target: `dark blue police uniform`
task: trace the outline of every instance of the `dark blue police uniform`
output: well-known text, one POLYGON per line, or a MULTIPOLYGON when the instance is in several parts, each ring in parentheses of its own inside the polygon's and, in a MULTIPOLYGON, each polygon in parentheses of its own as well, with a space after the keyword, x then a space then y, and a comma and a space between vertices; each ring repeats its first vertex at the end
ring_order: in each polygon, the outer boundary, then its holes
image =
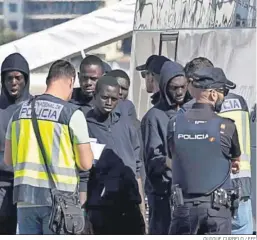
MULTIPOLYGON (((172 159, 172 176, 173 180, 172 195, 172 199, 174 206, 172 220, 169 234, 231 234, 231 206, 235 202, 233 198, 238 199, 238 194, 232 194, 232 186, 230 177, 231 167, 231 159, 238 158, 241 154, 236 127, 233 121, 229 119, 220 117, 216 114, 214 106, 208 104, 198 103, 194 103, 191 109, 184 113, 180 113, 168 123, 168 142, 169 154, 172 159)), ((219 91, 224 88, 228 81, 221 69, 211 68, 198 71, 196 80, 199 88, 212 89, 219 91)))

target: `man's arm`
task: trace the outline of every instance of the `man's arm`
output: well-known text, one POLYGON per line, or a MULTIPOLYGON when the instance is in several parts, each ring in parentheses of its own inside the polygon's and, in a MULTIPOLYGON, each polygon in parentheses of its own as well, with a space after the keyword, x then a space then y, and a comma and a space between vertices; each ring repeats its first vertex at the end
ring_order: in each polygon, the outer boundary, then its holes
POLYGON ((11 166, 12 164, 12 151, 11 140, 12 122, 12 118, 11 118, 8 124, 6 135, 5 147, 4 154, 4 162, 7 166, 11 166))
POLYGON ((11 166, 12 164, 12 149, 11 142, 10 140, 6 140, 5 143, 4 158, 4 162, 7 166, 11 166))
POLYGON ((174 135, 175 129, 176 118, 175 117, 171 119, 168 124, 167 131, 167 145, 168 147, 167 146, 168 156, 171 160, 172 158, 172 148, 174 135))
MULTIPOLYGON (((166 172, 171 170, 167 167, 166 160, 167 154, 166 147, 167 141, 166 136, 167 132, 166 131, 166 126, 164 132, 162 132, 163 127, 159 126, 156 126, 159 124, 154 122, 148 121, 144 121, 141 126, 142 135, 144 152, 144 157, 146 170, 146 174, 151 178, 151 177, 155 177, 159 178, 165 176, 166 176, 166 172)), ((166 123, 162 123, 163 125, 166 123)))
POLYGON ((77 166, 82 170, 89 170, 92 166, 93 158, 93 153, 91 149, 87 123, 84 115, 81 110, 76 110, 78 111, 75 111, 71 118, 69 126, 70 127, 73 138, 73 146, 75 154, 76 162, 77 166))
POLYGON ((133 126, 130 127, 131 135, 131 140, 133 145, 135 157, 136 157, 136 175, 139 189, 140 197, 141 195, 141 200, 140 209, 142 214, 145 220, 145 202, 144 195, 143 186, 140 174, 140 170, 142 166, 140 155, 140 143, 138 134, 135 127, 133 126))
POLYGON ((240 168, 240 154, 241 156, 240 144, 239 142, 237 129, 235 124, 233 122, 234 126, 234 132, 232 136, 231 143, 231 149, 230 151, 232 163, 232 173, 236 174, 237 173, 239 172, 240 168))

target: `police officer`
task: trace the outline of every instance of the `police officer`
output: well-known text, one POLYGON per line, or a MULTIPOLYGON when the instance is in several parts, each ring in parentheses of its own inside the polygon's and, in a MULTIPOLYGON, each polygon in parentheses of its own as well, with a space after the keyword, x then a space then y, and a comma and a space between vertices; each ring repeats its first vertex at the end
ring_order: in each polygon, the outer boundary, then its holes
POLYGON ((231 168, 233 173, 238 173, 241 153, 236 126, 232 120, 218 116, 215 112, 223 103, 225 87, 234 84, 228 80, 222 70, 218 68, 209 67, 196 71, 193 75, 192 92, 196 102, 191 109, 184 113, 177 114, 175 118, 171 119, 168 126, 168 142, 169 154, 172 159, 172 176, 173 180, 172 193, 172 199, 174 206, 173 217, 170 229, 170 234, 231 234, 231 206, 235 207, 236 203, 235 199, 238 199, 238 189, 231 190, 232 186, 230 176, 231 168))
MULTIPOLYGON (((74 192, 78 183, 77 167, 86 170, 90 169, 92 165, 93 155, 90 145, 87 124, 84 115, 77 106, 67 102, 71 96, 75 79, 75 69, 68 61, 58 60, 52 64, 46 81, 47 87, 45 94, 37 97, 35 103, 39 129, 46 154, 48 158, 47 161, 58 190, 70 193, 74 192)), ((14 183, 13 202, 17 203, 18 211, 19 234, 51 234, 48 225, 52 206, 50 181, 48 175, 33 128, 31 121, 31 101, 25 101, 14 114, 9 123, 6 136, 4 161, 8 165, 13 165, 14 171, 14 183)))
MULTIPOLYGON (((238 132, 240 147, 241 151, 240 170, 239 174, 231 174, 232 181, 233 187, 241 187, 241 197, 237 215, 233 218, 232 223, 232 234, 252 234, 253 230, 252 214, 251 199, 252 196, 251 189, 251 169, 250 135, 249 118, 249 112, 247 104, 244 98, 237 94, 229 92, 230 87, 232 89, 236 87, 231 85, 227 90, 228 92, 220 109, 216 109, 217 112, 219 112, 219 116, 226 117, 230 118, 235 121, 238 132)), ((186 64, 185 69, 187 77, 190 77, 196 71, 202 68, 207 67, 214 67, 212 62, 208 59, 203 57, 197 57, 186 64)), ((183 110, 190 109, 195 101, 194 99, 183 106, 183 110)))

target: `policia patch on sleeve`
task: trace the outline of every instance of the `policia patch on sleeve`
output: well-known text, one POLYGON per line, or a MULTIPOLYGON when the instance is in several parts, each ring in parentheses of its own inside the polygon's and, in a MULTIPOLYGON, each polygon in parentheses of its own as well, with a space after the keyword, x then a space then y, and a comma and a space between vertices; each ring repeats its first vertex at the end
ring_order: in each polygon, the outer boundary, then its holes
MULTIPOLYGON (((61 113, 64 106, 62 104, 54 103, 49 101, 43 100, 37 100, 35 104, 37 118, 43 120, 48 120, 57 122, 59 119, 61 113)), ((19 119, 30 119, 31 117, 31 102, 25 102, 21 108, 19 115, 19 119)))

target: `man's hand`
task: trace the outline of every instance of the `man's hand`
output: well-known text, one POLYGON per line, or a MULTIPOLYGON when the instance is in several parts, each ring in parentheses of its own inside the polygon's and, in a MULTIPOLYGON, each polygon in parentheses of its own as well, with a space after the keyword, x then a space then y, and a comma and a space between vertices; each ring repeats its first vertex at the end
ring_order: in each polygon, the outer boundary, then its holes
POLYGON ((237 161, 232 161, 232 173, 235 174, 239 173, 240 167, 240 161, 236 160, 237 161))

